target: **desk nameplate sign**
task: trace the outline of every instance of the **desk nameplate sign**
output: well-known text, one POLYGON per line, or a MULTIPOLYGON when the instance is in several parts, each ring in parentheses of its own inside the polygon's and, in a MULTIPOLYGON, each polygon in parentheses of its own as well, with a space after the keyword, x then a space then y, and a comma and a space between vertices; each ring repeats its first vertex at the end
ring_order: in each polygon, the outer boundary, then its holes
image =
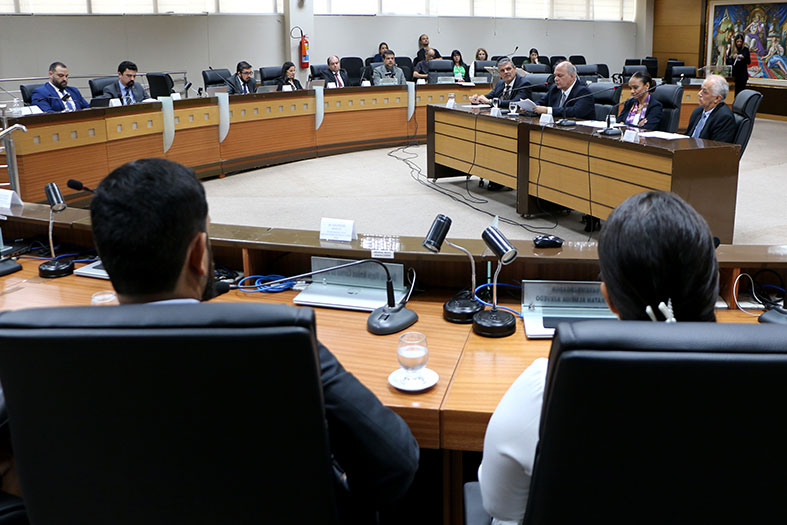
POLYGON ((349 242, 357 239, 357 235, 354 221, 350 220, 329 218, 322 218, 320 229, 320 240, 349 242))
POLYGON ((12 190, 6 190, 0 189, 0 210, 6 210, 10 211, 13 206, 24 206, 21 200, 16 192, 12 190))

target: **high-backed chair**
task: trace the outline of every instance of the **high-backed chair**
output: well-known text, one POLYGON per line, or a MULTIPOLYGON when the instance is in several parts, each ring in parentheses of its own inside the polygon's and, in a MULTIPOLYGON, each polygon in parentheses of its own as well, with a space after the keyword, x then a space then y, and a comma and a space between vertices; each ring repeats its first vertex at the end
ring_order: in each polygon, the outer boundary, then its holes
POLYGON ((525 64, 522 66, 525 71, 529 73, 543 73, 550 74, 552 71, 551 67, 547 64, 543 64, 539 63, 540 64, 525 64))
POLYGON ((495 63, 495 66, 497 63, 500 59, 505 57, 505 55, 495 55, 490 58, 491 61, 495 63))
POLYGON ((371 56, 364 59, 364 66, 369 66, 372 61, 374 60, 374 56, 371 56))
POLYGON ((606 64, 596 64, 598 69, 598 73, 601 79, 602 78, 610 78, 610 74, 608 65, 606 64))
POLYGON ((20 85, 20 91, 24 105, 28 106, 32 105, 32 94, 34 90, 44 85, 43 83, 39 84, 24 84, 20 85))
POLYGON ((671 77, 672 81, 676 83, 680 83, 684 79, 688 81, 688 79, 695 78, 697 74, 696 67, 692 66, 673 66, 671 70, 671 77))
POLYGON ((683 86, 671 84, 660 84, 653 92, 652 96, 662 104, 663 110, 661 121, 659 125, 659 130, 674 133, 678 130, 683 93, 683 86))
POLYGON ((598 69, 597 65, 593 64, 581 64, 576 66, 577 70, 577 74, 581 83, 585 84, 588 82, 597 82, 599 77, 598 73, 598 69))
POLYGON ((545 56, 539 55, 538 60, 540 64, 550 65, 550 69, 551 67, 550 56, 545 56))
POLYGON ((678 66, 684 66, 684 62, 676 59, 668 59, 665 68, 664 83, 673 83, 672 68, 678 66))
POLYGON ((453 64, 451 60, 434 59, 429 61, 428 83, 437 83, 439 77, 453 77, 453 64))
POLYGON ((412 59, 408 56, 395 56, 395 63, 401 68, 408 67, 412 72, 413 66, 412 59))
POLYGON ((646 66, 651 77, 654 78, 658 77, 658 59, 655 57, 647 57, 644 59, 642 59, 642 65, 646 66))
POLYGON ((561 56, 557 55, 559 56, 551 56, 550 59, 550 64, 553 71, 554 71, 555 66, 561 62, 565 61, 567 60, 565 56, 561 56))
POLYGON ((626 58, 624 64, 625 65, 639 65, 643 64, 641 59, 633 58, 626 58))
POLYGON ((312 79, 321 79, 324 73, 330 71, 328 64, 314 64, 310 66, 310 74, 312 79))
POLYGON ((736 133, 734 143, 741 145, 741 157, 745 150, 752 133, 758 107, 762 99, 762 94, 756 91, 749 89, 744 89, 735 98, 732 107, 736 124, 736 133))
POLYGON ((487 61, 483 61, 477 60, 475 63, 475 76, 485 76, 490 83, 493 75, 486 70, 487 66, 488 67, 496 68, 497 63, 491 60, 487 61))
POLYGON ((747 324, 620 322, 593 321, 559 325, 551 347, 541 415, 538 444, 525 514, 524 524, 604 523, 614 525, 623 524, 704 523, 725 524, 786 522, 787 460, 787 420, 774 414, 772 401, 787 398, 787 341, 783 327, 747 324))
POLYGON ((512 61, 516 67, 521 67, 524 63, 529 57, 527 56, 512 56, 512 61))
POLYGON ((361 71, 364 66, 363 60, 359 57, 342 57, 340 60, 340 67, 346 71, 349 79, 350 85, 360 85, 361 71))
POLYGON ((30 520, 34 523, 127 524, 212 523, 286 523, 295 517, 302 523, 336 523, 333 474, 327 438, 313 310, 261 304, 207 303, 55 308, 9 312, 0 316, 0 377, 5 391, 15 459, 30 520))
POLYGON ((202 70, 203 83, 205 91, 207 91, 208 87, 221 86, 225 86, 225 80, 231 77, 232 75, 229 69, 223 68, 221 69, 214 69, 202 70))
POLYGON ((595 107, 595 116, 596 120, 604 121, 607 114, 612 113, 616 115, 615 108, 619 109, 619 105, 622 90, 620 85, 609 82, 594 82, 587 86, 593 95, 595 107))
POLYGON ((278 79, 281 75, 281 66, 264 66, 259 68, 260 75, 261 85, 276 85, 278 79))
POLYGON ((174 83, 172 77, 166 73, 156 73, 152 72, 146 74, 151 98, 166 97, 170 96, 174 89, 174 83))
POLYGON ((542 73, 532 73, 525 77, 532 86, 531 91, 534 95, 534 102, 536 93, 546 93, 554 82, 554 77, 552 74, 542 73))
POLYGON ((643 65, 624 65, 622 73, 622 83, 627 84, 633 74, 638 71, 647 72, 647 67, 643 65))
POLYGON ((106 86, 118 81, 118 76, 106 76, 88 80, 91 93, 91 98, 95 98, 103 96, 103 91, 106 86))
POLYGON ((569 55, 569 60, 572 64, 576 65, 580 65, 587 64, 586 59, 583 55, 571 55, 570 57, 569 55))

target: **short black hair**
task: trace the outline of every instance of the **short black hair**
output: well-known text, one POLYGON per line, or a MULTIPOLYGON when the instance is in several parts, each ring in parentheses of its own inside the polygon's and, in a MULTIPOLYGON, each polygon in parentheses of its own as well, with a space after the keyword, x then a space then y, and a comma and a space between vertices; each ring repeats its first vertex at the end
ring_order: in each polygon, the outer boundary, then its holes
POLYGON ((138 69, 137 65, 133 62, 126 60, 121 62, 118 66, 118 73, 122 74, 123 73, 127 70, 138 71, 138 69))
POLYGON ((648 305, 657 313, 659 303, 671 300, 676 321, 715 321, 714 307, 718 294, 718 265, 713 237, 705 220, 687 203, 676 194, 665 192, 645 192, 630 197, 613 210, 603 227, 599 240, 598 250, 601 275, 611 300, 623 320, 650 320, 645 310, 648 305))
POLYGON ((252 68, 251 64, 250 64, 246 61, 240 61, 239 63, 238 61, 236 68, 236 72, 239 73, 243 70, 247 69, 252 68))
POLYGON ((48 70, 50 72, 54 72, 57 67, 62 67, 67 69, 67 66, 63 63, 58 61, 54 61, 56 62, 51 63, 48 70))
POLYGON ((388 49, 384 51, 383 52, 382 54, 383 58, 384 58, 389 55, 395 55, 394 51, 390 50, 392 49, 388 49))
POLYGON ((282 66, 281 75, 282 78, 286 78, 286 74, 287 72, 290 68, 295 66, 295 64, 294 63, 290 61, 286 61, 282 66))
POLYGON ((91 205, 91 218, 94 241, 99 255, 115 289, 120 295, 148 295, 173 291, 183 267, 188 247, 197 233, 206 231, 208 207, 203 187, 191 169, 169 160, 153 158, 134 161, 115 169, 103 180, 95 191, 91 205))
POLYGON ((533 54, 534 53, 539 54, 538 50, 535 48, 531 48, 528 54, 529 55, 533 54))
POLYGON ((636 78, 640 80, 643 84, 648 84, 650 89, 654 87, 654 83, 652 78, 648 71, 635 71, 631 76, 631 78, 636 78))

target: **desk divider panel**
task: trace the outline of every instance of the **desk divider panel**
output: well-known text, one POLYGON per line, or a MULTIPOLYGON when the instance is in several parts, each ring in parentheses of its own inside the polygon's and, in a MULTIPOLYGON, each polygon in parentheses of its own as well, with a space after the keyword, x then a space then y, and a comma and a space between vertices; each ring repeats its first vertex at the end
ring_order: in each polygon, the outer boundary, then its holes
POLYGON ((107 166, 110 171, 128 162, 142 158, 153 157, 164 157, 162 133, 163 133, 163 118, 161 110, 109 117, 105 118, 107 142, 107 166))

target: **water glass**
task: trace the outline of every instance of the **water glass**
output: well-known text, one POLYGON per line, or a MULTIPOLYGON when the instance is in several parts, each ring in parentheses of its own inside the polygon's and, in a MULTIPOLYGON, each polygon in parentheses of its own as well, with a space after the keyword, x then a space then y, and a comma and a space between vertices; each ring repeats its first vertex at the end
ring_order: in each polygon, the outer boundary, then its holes
POLYGON ((519 103, 511 101, 513 102, 509 102, 509 111, 511 115, 515 115, 517 112, 518 108, 518 104, 519 103))
POLYGON ((428 361, 428 349, 426 337, 424 334, 417 332, 406 332, 400 336, 397 351, 397 356, 399 364, 406 372, 404 382, 418 381, 422 382, 423 378, 420 371, 425 367, 428 361))
POLYGON ((497 108, 499 107, 500 98, 493 98, 491 102, 492 103, 492 107, 497 108))

